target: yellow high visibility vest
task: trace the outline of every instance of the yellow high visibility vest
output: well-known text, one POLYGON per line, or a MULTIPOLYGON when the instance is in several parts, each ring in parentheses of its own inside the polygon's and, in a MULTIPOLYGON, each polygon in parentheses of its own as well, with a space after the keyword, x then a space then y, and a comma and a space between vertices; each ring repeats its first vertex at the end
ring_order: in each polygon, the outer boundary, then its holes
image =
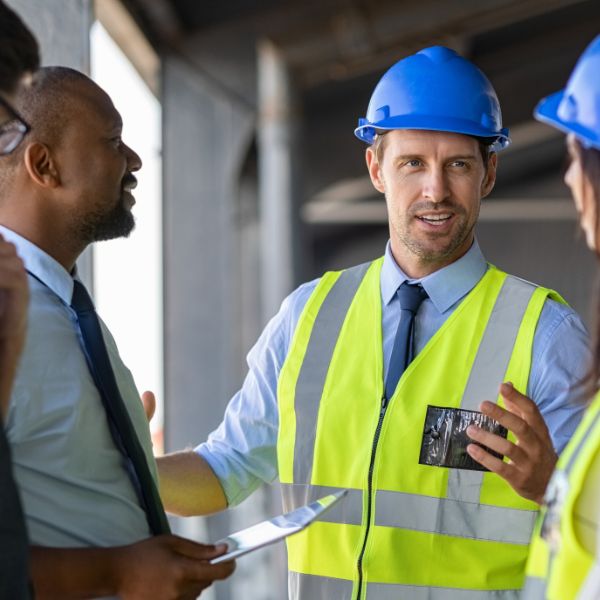
POLYGON ((528 547, 538 505, 518 496, 503 479, 493 473, 442 468, 418 464, 427 405, 477 410, 482 399, 498 400, 498 384, 509 379, 521 393, 526 391, 530 371, 534 331, 547 296, 561 300, 557 294, 490 268, 407 368, 385 409, 381 403, 384 395, 380 281, 381 260, 340 272, 327 273, 320 281, 303 310, 279 378, 278 391, 279 418, 278 465, 285 509, 290 510, 333 491, 350 490, 343 502, 304 531, 287 539, 290 598, 308 600, 466 600, 516 600, 523 583, 528 547))
POLYGON ((527 581, 523 597, 527 600, 568 600, 576 598, 592 565, 594 557, 585 549, 575 535, 574 522, 574 509, 589 470, 600 447, 600 394, 588 408, 584 418, 560 458, 546 494, 546 503, 542 509, 536 524, 526 571, 527 581))

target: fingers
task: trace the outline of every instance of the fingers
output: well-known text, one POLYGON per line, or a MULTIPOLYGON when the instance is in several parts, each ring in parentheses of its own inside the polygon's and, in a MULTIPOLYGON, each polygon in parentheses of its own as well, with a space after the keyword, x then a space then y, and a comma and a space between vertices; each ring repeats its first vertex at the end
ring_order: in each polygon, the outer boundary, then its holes
POLYGON ((202 544, 188 539, 173 535, 169 536, 169 544, 173 550, 192 559, 206 561, 210 560, 221 555, 227 550, 227 546, 223 544, 217 546, 208 544, 202 544))
POLYGON ((198 561, 185 557, 180 557, 180 560, 184 562, 184 578, 191 582, 204 582, 209 585, 216 580, 223 580, 230 576, 235 571, 235 561, 228 561, 212 565, 205 561, 198 561))
POLYGON ((3 290, 7 292, 19 293, 26 296, 28 293, 28 284, 26 272, 23 267, 22 263, 18 264, 2 264, 2 260, 0 258, 0 290, 3 290))
POLYGON ((185 556, 187 560, 187 577, 194 580, 201 581, 209 581, 225 579, 235 570, 235 561, 228 561, 212 565, 208 563, 209 560, 223 554, 227 551, 227 547, 224 543, 217 546, 201 544, 190 540, 173 536, 173 548, 179 553, 185 556))
POLYGON ((198 580, 207 580, 211 581, 218 580, 222 580, 228 578, 234 571, 236 567, 235 561, 231 560, 213 565, 206 563, 195 563, 194 567, 198 572, 198 580))
POLYGON ((496 421, 514 434, 517 439, 516 443, 473 425, 469 426, 467 433, 473 440, 509 459, 508 462, 490 454, 486 449, 474 444, 467 445, 467 453, 476 461, 505 480, 522 496, 539 503, 555 464, 556 458, 550 435, 544 420, 536 404, 526 396, 520 393, 510 383, 505 383, 500 386, 500 392, 504 398, 506 409, 488 401, 483 402, 480 407, 482 413, 496 421))
POLYGON ((470 438, 480 443, 484 446, 496 452, 501 455, 508 457, 513 463, 521 463, 526 460, 527 455, 523 448, 512 443, 503 437, 482 429, 472 425, 467 428, 467 433, 470 438))
POLYGON ((537 436, 533 428, 527 422, 517 415, 503 408, 498 405, 488 401, 484 401, 480 407, 482 413, 496 421, 514 434, 518 438, 520 443, 534 442, 537 436))
POLYGON ((510 482, 513 479, 515 467, 492 455, 484 449, 474 444, 469 444, 466 449, 468 454, 476 461, 485 467, 490 471, 495 473, 510 482))
POLYGON ((514 413, 518 414, 523 420, 533 427, 538 427, 548 429, 536 403, 531 399, 517 391, 509 381, 500 385, 500 392, 505 402, 507 409, 514 413))
POLYGON ((493 403, 486 401, 480 407, 482 412, 499 423, 514 434, 518 441, 517 445, 500 436, 493 434, 473 425, 468 428, 467 433, 471 438, 489 448, 507 457, 520 468, 528 468, 530 461, 538 461, 545 448, 551 447, 551 441, 546 429, 539 426, 532 426, 520 417, 493 403))
POLYGON ((141 399, 146 417, 149 423, 151 421, 155 413, 156 407, 156 400, 155 395, 152 391, 146 390, 141 395, 141 399))
POLYGON ((11 243, 7 242, 2 238, 0 238, 0 289, 11 289, 17 287, 22 287, 27 285, 27 277, 24 263, 17 253, 16 247, 11 243))
POLYGON ((0 236, 0 254, 4 253, 5 251, 9 251, 12 249, 16 251, 14 244, 11 243, 5 240, 4 235, 3 237, 1 233, 0 236))
MULTIPOLYGON (((500 392, 504 400, 506 409, 512 413, 520 417, 531 429, 537 438, 545 445, 553 450, 553 445, 550 433, 545 421, 536 403, 531 399, 523 394, 519 393, 509 381, 500 385, 500 392)), ((509 428, 514 433, 518 436, 517 432, 509 428)))
POLYGON ((0 253, 0 271, 8 275, 15 274, 19 274, 22 278, 26 279, 26 272, 24 264, 21 258, 12 252, 7 253, 9 254, 4 254, 0 253))
POLYGON ((22 265, 23 264, 17 252, 15 245, 0 238, 0 260, 7 261, 14 260, 18 262, 22 265))
POLYGON ((223 547, 217 548, 200 544, 171 535, 163 535, 144 540, 131 545, 113 549, 112 576, 116 584, 117 595, 121 598, 176 598, 180 600, 196 598, 201 591, 212 584, 215 580, 227 578, 234 570, 235 564, 231 561, 212 566, 206 559, 224 551, 223 547))
POLYGON ((17 254, 16 247, 0 237, 0 341, 15 340, 19 345, 24 338, 27 315, 27 308, 29 297, 29 288, 26 270, 23 262, 17 254))

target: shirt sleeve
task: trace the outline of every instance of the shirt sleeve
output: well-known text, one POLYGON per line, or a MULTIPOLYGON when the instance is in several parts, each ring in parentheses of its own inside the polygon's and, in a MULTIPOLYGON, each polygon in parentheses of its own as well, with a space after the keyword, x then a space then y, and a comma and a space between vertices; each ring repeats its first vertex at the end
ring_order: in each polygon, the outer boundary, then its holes
POLYGON ((229 506, 237 505, 247 497, 263 482, 271 482, 278 476, 276 449, 279 421, 278 416, 277 393, 278 377, 285 360, 300 315, 318 280, 314 280, 299 287, 285 299, 277 315, 272 318, 247 356, 249 370, 241 388, 229 402, 222 422, 217 429, 210 434, 208 440, 196 447, 195 451, 206 460, 220 481, 225 493, 229 506))
POLYGON ((555 449, 560 453, 572 436, 587 406, 587 392, 585 382, 591 362, 591 354, 587 330, 580 317, 571 308, 549 299, 545 304, 540 317, 534 340, 532 367, 528 388, 528 394, 537 404, 548 426, 555 449))

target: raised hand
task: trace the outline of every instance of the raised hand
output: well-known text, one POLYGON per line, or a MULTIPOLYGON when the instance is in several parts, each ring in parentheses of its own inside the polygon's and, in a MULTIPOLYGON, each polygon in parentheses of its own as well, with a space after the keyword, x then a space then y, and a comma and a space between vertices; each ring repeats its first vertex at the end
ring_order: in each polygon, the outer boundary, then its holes
POLYGON ((467 451, 472 458, 506 480, 521 496, 541 504, 546 488, 558 459, 546 424, 535 402, 515 389, 511 383, 504 383, 499 387, 506 409, 488 401, 483 402, 480 407, 481 412, 498 422, 514 434, 517 439, 515 443, 472 425, 467 430, 468 437, 509 458, 508 462, 498 459, 482 448, 474 444, 468 446, 467 451))

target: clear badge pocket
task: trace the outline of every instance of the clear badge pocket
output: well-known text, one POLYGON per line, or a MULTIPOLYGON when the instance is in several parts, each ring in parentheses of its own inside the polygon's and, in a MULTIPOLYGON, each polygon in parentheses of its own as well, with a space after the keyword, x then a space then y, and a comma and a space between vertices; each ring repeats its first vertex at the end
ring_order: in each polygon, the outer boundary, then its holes
POLYGON ((507 437, 507 429, 482 413, 477 411, 443 407, 439 407, 428 405, 422 438, 419 464, 469 470, 487 471, 488 469, 481 465, 471 458, 466 449, 469 444, 478 444, 491 454, 501 459, 504 457, 470 439, 466 432, 469 425, 476 425, 483 429, 505 438, 507 437))

